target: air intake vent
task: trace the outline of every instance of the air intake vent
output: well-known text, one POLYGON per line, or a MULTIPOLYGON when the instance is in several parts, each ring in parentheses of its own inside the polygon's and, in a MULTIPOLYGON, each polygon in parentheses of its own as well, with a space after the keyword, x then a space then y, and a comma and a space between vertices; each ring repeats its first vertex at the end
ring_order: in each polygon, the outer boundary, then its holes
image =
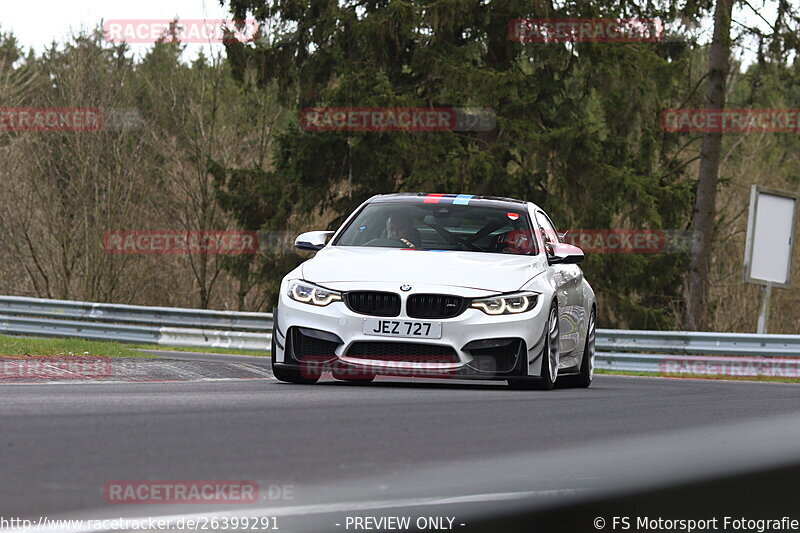
POLYGON ((400 299, 399 295, 389 292, 367 291, 352 291, 345 293, 344 298, 346 304, 348 308, 357 313, 374 316, 380 316, 392 317, 400 315, 400 299))
POLYGON ((318 337, 307 334, 303 334, 303 329, 308 333, 314 334, 313 330, 294 327, 289 329, 292 337, 292 351, 295 358, 299 360, 305 357, 335 357, 335 350, 342 343, 331 340, 322 339, 321 336, 329 336, 336 338, 333 334, 322 332, 317 333, 318 337))
POLYGON ((402 361, 420 363, 424 362, 447 363, 457 363, 461 361, 453 347, 428 344, 393 342, 354 342, 348 350, 346 356, 356 358, 379 360, 402 361))
POLYGON ((434 294, 416 294, 409 297, 407 304, 407 313, 409 317, 418 318, 451 318, 461 314, 464 310, 464 299, 458 296, 434 294))

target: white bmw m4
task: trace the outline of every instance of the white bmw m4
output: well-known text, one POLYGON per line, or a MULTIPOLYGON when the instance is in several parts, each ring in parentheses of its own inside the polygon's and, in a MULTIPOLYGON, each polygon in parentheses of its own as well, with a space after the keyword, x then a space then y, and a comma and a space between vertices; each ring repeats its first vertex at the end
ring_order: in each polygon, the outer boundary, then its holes
POLYGON ((552 388, 556 383, 588 388, 594 375, 596 307, 594 293, 577 264, 585 258, 580 248, 564 243, 546 213, 534 203, 504 198, 424 193, 377 195, 361 205, 337 231, 318 231, 301 234, 294 245, 317 253, 282 279, 272 338, 272 367, 276 379, 293 383, 315 383, 323 372, 331 372, 336 379, 369 382, 377 376, 507 380, 512 388, 552 388))

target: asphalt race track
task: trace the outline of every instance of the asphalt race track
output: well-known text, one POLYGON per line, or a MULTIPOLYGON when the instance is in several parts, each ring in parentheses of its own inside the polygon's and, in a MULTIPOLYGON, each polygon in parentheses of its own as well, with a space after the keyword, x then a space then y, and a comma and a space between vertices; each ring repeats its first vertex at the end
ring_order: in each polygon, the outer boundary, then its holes
MULTIPOLYGON (((800 463, 800 387, 788 384, 681 380, 600 375, 589 390, 510 391, 501 383, 384 379, 368 385, 352 385, 325 379, 315 386, 283 384, 270 377, 154 382, 0 384, 1 473, 0 516, 37 519, 41 516, 87 518, 203 515, 208 513, 276 516, 282 531, 346 531, 347 516, 452 516, 454 530, 469 530, 488 514, 523 509, 544 509, 594 497, 648 489, 800 463), (259 501, 248 506, 153 504, 107 504, 103 495, 104 484, 117 480, 254 480, 260 487, 259 501)), ((267 368, 269 358, 191 354, 169 355, 196 363, 227 361, 267 368)))

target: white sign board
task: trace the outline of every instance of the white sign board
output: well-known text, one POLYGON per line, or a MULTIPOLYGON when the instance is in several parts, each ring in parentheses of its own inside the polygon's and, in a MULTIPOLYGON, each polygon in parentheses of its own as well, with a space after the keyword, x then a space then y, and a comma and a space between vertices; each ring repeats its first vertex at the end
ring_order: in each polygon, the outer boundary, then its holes
POLYGON ((789 288, 791 280, 791 263, 794 227, 798 198, 797 194, 754 186, 751 190, 746 242, 744 278, 746 282, 778 287, 789 288))

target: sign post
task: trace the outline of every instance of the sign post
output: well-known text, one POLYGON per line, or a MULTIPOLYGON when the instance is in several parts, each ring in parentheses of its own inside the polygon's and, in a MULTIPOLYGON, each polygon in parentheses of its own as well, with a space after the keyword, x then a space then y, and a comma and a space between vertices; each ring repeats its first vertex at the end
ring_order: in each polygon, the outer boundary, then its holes
POLYGON ((769 304, 772 287, 789 288, 791 284, 791 265, 794 229, 798 200, 798 193, 782 191, 753 185, 751 189, 744 261, 744 282, 762 285, 757 329, 757 333, 766 333, 769 313, 769 304))

